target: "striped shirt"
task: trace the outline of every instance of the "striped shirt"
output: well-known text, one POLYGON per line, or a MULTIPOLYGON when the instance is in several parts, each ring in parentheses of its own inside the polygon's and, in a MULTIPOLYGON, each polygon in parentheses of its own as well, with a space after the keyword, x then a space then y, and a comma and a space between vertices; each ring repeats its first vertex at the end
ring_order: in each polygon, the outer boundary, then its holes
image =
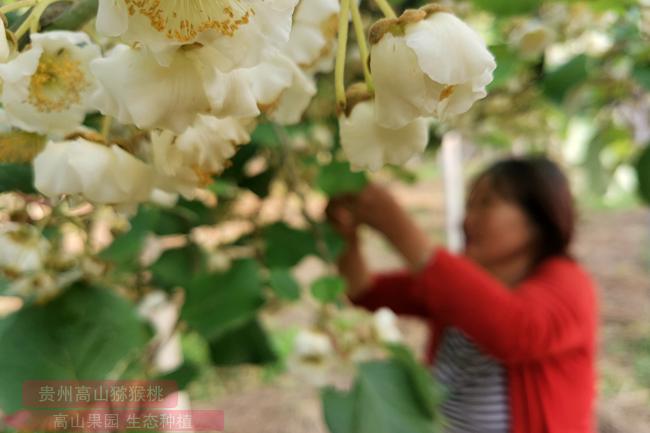
POLYGON ((435 378, 447 388, 449 394, 441 409, 448 423, 445 433, 505 433, 510 431, 510 417, 505 369, 499 361, 489 355, 482 353, 472 340, 460 329, 450 326, 445 329, 432 369, 435 378))

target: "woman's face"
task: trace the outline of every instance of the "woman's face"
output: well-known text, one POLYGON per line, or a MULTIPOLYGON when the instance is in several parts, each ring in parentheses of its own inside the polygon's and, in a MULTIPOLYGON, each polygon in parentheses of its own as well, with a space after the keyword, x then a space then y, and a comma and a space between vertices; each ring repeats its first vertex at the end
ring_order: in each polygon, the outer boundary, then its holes
POLYGON ((466 239, 466 254, 475 261, 486 267, 496 266, 525 255, 524 257, 530 257, 535 248, 536 236, 536 229, 526 214, 518 205, 499 196, 492 187, 490 179, 484 177, 475 184, 469 195, 463 227, 466 239))

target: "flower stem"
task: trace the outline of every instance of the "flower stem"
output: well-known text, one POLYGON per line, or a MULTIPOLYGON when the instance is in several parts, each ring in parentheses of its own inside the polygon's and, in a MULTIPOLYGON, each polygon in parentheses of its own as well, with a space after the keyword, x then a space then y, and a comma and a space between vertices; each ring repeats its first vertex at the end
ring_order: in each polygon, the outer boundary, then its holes
POLYGON ((29 16, 25 19, 19 27, 14 34, 15 39, 16 41, 20 41, 20 40, 24 34, 28 31, 30 27, 33 14, 33 9, 29 16))
POLYGON ((34 9, 30 17, 31 21, 30 29, 30 33, 36 33, 39 31, 40 19, 42 15, 50 4, 54 3, 61 0, 41 0, 34 9))
POLYGON ((31 11, 29 15, 16 31, 14 35, 17 41, 18 41, 26 34, 28 30, 32 33, 38 32, 39 28, 39 22, 42 15, 46 9, 49 5, 56 2, 61 0, 40 0, 36 5, 31 11))
POLYGON ((0 14, 6 14, 15 10, 25 7, 30 7, 36 4, 37 0, 21 0, 10 4, 0 7, 0 14))
POLYGON ((363 68, 364 79, 368 90, 371 93, 374 89, 373 82, 368 63, 369 53, 362 22, 358 4, 356 0, 352 0, 351 5, 352 20, 359 49, 363 68))
POLYGON ((335 69, 335 88, 337 107, 338 111, 340 112, 344 111, 346 103, 345 86, 344 79, 346 55, 349 23, 348 24, 350 5, 350 0, 341 0, 340 5, 338 28, 338 42, 335 69))
POLYGON ((374 0, 375 4, 377 5, 384 15, 385 17, 390 18, 396 18, 397 16, 396 14, 390 5, 387 0, 374 0))
POLYGON ((114 119, 110 116, 106 115, 102 118, 101 126, 101 130, 100 133, 108 145, 109 143, 109 137, 112 125, 112 119, 114 119))

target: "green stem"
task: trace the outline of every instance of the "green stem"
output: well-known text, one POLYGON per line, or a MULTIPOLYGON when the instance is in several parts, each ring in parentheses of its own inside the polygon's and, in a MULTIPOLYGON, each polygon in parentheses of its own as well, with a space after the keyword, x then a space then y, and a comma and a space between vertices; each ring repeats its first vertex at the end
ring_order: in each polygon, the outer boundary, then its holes
POLYGON ((359 49, 363 68, 364 79, 368 90, 371 93, 374 89, 373 82, 368 63, 369 53, 362 22, 358 4, 355 0, 352 0, 351 5, 352 20, 359 49))
POLYGON ((31 21, 30 26, 30 33, 38 33, 40 24, 40 19, 42 15, 50 4, 60 1, 61 0, 41 0, 34 9, 30 18, 31 21))
POLYGON ((397 16, 396 14, 390 5, 387 0, 374 0, 375 4, 377 5, 384 15, 385 17, 390 18, 396 18, 397 16))
POLYGON ((340 112, 344 111, 346 103, 345 87, 344 78, 348 32, 349 22, 348 24, 350 5, 350 0, 341 0, 338 25, 338 43, 335 70, 335 88, 337 107, 340 112))
POLYGON ((110 144, 109 137, 112 125, 112 117, 107 115, 106 115, 102 117, 101 128, 101 134, 106 141, 106 144, 110 144))
POLYGON ((6 14, 15 10, 25 7, 30 7, 36 4, 37 0, 21 0, 16 2, 0 7, 0 14, 6 14))
POLYGON ((29 16, 25 19, 19 27, 14 34, 16 41, 20 41, 20 40, 29 29, 30 27, 33 14, 33 9, 29 16))

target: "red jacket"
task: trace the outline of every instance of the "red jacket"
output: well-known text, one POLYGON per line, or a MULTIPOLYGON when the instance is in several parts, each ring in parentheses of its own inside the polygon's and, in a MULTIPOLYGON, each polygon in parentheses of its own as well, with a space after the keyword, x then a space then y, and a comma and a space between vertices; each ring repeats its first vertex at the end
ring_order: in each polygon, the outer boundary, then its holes
POLYGON ((540 264, 531 276, 514 288, 508 288, 464 256, 457 256, 440 247, 416 275, 404 270, 374 274, 370 289, 350 301, 373 311, 382 306, 390 307, 395 313, 419 316, 428 320, 430 332, 425 361, 432 364, 445 325, 452 325, 464 331, 484 352, 499 358, 506 366, 513 433, 592 433, 596 431, 594 409, 596 386, 595 358, 597 346, 598 305, 593 282, 579 264, 568 258, 553 257, 540 264))

